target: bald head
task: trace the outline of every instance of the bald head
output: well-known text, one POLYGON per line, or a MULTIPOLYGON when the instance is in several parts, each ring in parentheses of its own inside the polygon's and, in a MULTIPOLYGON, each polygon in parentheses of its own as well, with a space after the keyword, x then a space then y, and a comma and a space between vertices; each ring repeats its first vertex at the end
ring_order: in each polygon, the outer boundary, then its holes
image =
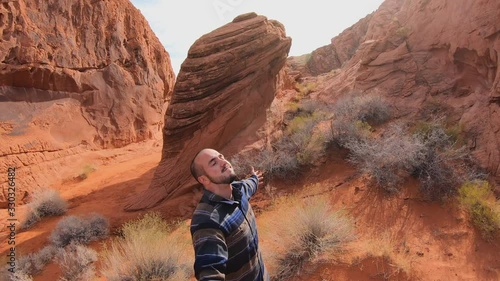
POLYGON ((205 148, 205 149, 200 150, 195 156, 192 161, 190 166, 190 170, 193 177, 199 182, 198 178, 203 175, 204 175, 204 170, 202 166, 199 162, 199 156, 209 149, 205 148))

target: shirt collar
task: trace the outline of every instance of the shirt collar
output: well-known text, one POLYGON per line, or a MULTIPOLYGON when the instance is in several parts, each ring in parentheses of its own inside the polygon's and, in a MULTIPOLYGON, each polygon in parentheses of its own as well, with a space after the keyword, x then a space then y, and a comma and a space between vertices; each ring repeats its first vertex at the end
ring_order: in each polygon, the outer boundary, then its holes
POLYGON ((232 192, 234 200, 227 199, 208 190, 204 188, 204 191, 203 196, 207 198, 209 200, 214 202, 230 204, 239 203, 240 199, 241 200, 242 196, 241 189, 240 191, 241 183, 238 181, 236 181, 231 183, 231 184, 233 188, 232 192))

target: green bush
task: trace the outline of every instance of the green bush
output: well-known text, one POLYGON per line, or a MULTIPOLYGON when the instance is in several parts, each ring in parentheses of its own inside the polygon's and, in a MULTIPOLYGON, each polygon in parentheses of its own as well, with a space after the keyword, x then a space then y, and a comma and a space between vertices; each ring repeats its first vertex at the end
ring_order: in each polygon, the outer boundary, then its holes
POLYGON ((317 83, 313 82, 307 82, 303 83, 298 83, 296 84, 296 88, 299 93, 300 96, 303 97, 308 95, 312 92, 317 88, 317 83))
POLYGON ((497 233, 500 228, 500 214, 497 207, 494 205, 498 206, 498 202, 493 200, 489 201, 492 193, 488 182, 484 181, 468 181, 461 186, 458 192, 458 197, 459 201, 469 212, 472 222, 480 231, 483 237, 487 239, 492 238, 497 233))

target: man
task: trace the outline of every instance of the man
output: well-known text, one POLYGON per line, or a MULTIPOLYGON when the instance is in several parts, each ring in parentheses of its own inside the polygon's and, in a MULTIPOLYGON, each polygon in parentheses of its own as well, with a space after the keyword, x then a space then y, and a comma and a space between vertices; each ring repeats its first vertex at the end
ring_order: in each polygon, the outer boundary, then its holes
POLYGON ((247 180, 238 181, 233 168, 222 154, 212 149, 203 149, 196 155, 191 164, 191 172, 194 178, 204 186, 204 193, 193 215, 190 227, 195 254, 194 270, 196 278, 201 281, 216 280, 267 281, 269 277, 264 265, 258 246, 258 236, 256 226, 255 217, 249 202, 250 197, 256 192, 259 182, 263 179, 262 174, 252 168, 251 175, 247 180))

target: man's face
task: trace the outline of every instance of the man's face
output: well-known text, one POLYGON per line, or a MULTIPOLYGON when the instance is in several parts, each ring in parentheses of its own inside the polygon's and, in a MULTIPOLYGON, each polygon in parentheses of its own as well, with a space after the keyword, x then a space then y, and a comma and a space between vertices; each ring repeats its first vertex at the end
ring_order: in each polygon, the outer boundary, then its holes
POLYGON ((231 164, 226 160, 222 154, 215 150, 211 149, 204 149, 199 155, 197 159, 197 163, 204 169, 205 175, 212 183, 219 184, 229 184, 237 178, 233 168, 231 164))

